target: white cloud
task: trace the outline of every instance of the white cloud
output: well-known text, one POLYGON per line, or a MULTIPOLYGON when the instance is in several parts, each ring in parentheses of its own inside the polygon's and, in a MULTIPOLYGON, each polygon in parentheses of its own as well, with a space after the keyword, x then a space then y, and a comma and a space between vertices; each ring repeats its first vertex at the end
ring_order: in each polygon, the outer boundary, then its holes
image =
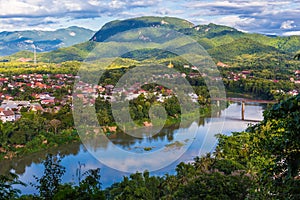
POLYGON ((130 3, 131 6, 144 7, 157 5, 161 0, 135 0, 137 1, 132 1, 131 5, 130 3))
POLYGON ((231 15, 227 16, 224 16, 213 21, 217 24, 227 25, 233 27, 240 26, 238 27, 243 26, 241 27, 247 26, 251 24, 256 20, 252 18, 242 18, 237 15, 231 15))
POLYGON ((291 29, 297 26, 294 25, 295 21, 291 20, 286 20, 288 21, 284 21, 281 25, 280 29, 285 29, 283 30, 290 29, 291 29))
POLYGON ((246 31, 265 33, 274 32, 281 35, 285 30, 294 31, 300 31, 300 26, 295 27, 300 21, 300 0, 260 0, 224 0, 172 0, 168 1, 156 0, 61 0, 0 0, 0 30, 19 29, 33 29, 31 28, 42 29, 57 28, 75 25, 80 25, 85 27, 97 29, 109 20, 118 19, 122 19, 147 15, 164 16, 171 16, 183 18, 197 24, 202 23, 218 23, 246 31))
POLYGON ((183 14, 184 12, 184 10, 175 10, 167 8, 158 8, 156 12, 157 14, 164 15, 171 15, 171 16, 179 14, 183 14))
POLYGON ((290 32, 286 32, 281 35, 285 36, 289 36, 296 35, 300 35, 300 31, 288 31, 290 32))
POLYGON ((97 6, 101 5, 101 2, 98 0, 88 0, 88 2, 90 5, 97 6))
POLYGON ((205 0, 201 1, 197 1, 196 3, 191 1, 186 4, 186 9, 191 9, 196 8, 191 17, 199 16, 207 21, 235 27, 235 28, 250 32, 268 33, 273 32, 277 34, 282 34, 284 29, 288 29, 292 31, 298 31, 299 28, 294 25, 300 23, 300 0, 295 0, 287 1, 285 0, 281 1, 277 0, 267 1, 260 1, 256 0, 252 1, 248 0, 236 0, 218 1, 220 0, 210 1, 205 0))
POLYGON ((121 8, 125 6, 125 3, 118 0, 112 0, 109 4, 110 7, 113 8, 117 8, 117 9, 121 8))

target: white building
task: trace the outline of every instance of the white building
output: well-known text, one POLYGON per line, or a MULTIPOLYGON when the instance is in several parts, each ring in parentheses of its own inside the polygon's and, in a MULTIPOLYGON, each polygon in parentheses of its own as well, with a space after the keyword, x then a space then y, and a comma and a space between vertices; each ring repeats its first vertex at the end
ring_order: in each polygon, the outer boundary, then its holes
POLYGON ((6 122, 12 122, 16 120, 16 116, 14 112, 10 110, 4 110, 0 112, 0 117, 1 121, 5 123, 6 122))

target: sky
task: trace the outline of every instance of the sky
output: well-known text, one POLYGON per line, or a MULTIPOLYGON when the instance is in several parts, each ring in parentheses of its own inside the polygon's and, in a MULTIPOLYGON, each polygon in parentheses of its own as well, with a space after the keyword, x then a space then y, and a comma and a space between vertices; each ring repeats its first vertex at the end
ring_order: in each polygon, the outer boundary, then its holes
POLYGON ((65 28, 71 26, 78 26, 88 28, 94 30, 98 30, 106 23, 113 20, 144 16, 169 16, 182 18, 188 20, 196 25, 212 23, 230 26, 242 31, 260 33, 274 35, 300 35, 300 0, 271 0, 267 1, 255 0, 227 0, 223 1, 217 0, 171 0, 167 1, 161 0, 0 0, 0 31, 31 30, 54 30, 60 28, 65 28))

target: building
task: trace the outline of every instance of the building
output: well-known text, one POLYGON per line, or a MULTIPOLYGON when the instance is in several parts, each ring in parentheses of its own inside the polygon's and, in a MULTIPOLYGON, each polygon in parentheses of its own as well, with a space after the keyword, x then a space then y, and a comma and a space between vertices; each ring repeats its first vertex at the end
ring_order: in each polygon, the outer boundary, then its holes
POLYGON ((14 112, 10 110, 1 110, 0 114, 0 118, 3 123, 8 122, 14 122, 16 120, 16 116, 14 112))
POLYGON ((174 66, 171 61, 170 62, 167 67, 169 68, 173 68, 174 66))
POLYGON ((37 111, 41 112, 44 112, 44 110, 42 106, 38 103, 32 103, 29 109, 29 111, 39 112, 37 111))

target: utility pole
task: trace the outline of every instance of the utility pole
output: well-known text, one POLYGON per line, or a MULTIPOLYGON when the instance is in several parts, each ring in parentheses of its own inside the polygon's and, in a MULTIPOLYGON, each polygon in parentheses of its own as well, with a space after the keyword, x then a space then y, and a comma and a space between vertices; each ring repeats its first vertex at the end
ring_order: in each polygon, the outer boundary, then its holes
POLYGON ((38 64, 37 63, 36 51, 36 47, 33 43, 32 45, 34 56, 34 65, 38 64))
POLYGON ((36 47, 34 45, 34 65, 38 64, 37 63, 36 54, 36 47))

